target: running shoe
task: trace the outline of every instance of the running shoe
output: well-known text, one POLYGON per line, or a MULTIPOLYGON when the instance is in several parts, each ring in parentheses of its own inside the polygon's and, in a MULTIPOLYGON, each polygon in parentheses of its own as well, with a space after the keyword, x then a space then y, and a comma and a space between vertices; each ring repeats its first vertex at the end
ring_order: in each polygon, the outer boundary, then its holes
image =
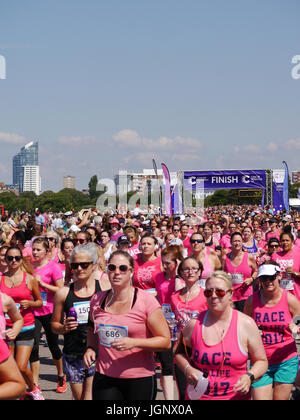
POLYGON ((57 388, 56 392, 59 393, 63 393, 67 391, 66 377, 65 375, 63 376, 58 376, 58 381, 57 388))
POLYGON ((26 399, 41 400, 45 400, 45 399, 42 394, 40 387, 36 386, 35 387, 34 391, 28 392, 26 394, 25 401, 26 399))
POLYGON ((291 398, 289 399, 294 400, 300 400, 300 387, 296 387, 293 391, 291 395, 291 398))

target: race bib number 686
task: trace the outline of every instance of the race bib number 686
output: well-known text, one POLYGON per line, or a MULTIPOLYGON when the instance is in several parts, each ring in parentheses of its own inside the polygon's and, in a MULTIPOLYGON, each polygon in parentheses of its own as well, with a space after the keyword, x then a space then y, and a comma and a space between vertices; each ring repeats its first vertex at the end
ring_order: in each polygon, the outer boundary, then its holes
POLYGON ((127 327, 112 325, 99 324, 99 330, 98 328, 100 344, 105 345, 103 346, 111 347, 112 342, 128 336, 128 331, 127 327))

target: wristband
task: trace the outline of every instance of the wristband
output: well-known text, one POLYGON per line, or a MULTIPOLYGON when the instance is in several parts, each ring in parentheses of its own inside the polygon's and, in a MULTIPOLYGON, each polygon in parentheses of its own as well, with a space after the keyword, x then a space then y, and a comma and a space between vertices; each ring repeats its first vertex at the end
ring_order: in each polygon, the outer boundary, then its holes
POLYGON ((187 368, 191 367, 189 363, 187 363, 187 365, 185 366, 184 373, 185 377, 186 375, 187 368))

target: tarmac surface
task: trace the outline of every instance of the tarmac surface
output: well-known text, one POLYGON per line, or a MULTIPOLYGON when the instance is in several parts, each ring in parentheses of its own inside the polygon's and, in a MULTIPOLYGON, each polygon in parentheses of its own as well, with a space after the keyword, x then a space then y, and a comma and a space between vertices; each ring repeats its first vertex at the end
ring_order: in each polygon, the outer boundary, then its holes
MULTIPOLYGON (((43 344, 40 344, 40 384, 45 400, 72 400, 72 395, 69 383, 67 386, 67 391, 61 394, 56 392, 57 382, 57 371, 55 366, 52 360, 51 354, 48 347, 43 344)), ((157 395, 156 400, 160 401, 164 400, 162 389, 160 383, 160 370, 156 370, 157 380, 157 395)), ((177 387, 174 381, 175 399, 179 398, 178 397, 177 387)), ((60 340, 60 346, 62 349, 62 340, 60 340)))

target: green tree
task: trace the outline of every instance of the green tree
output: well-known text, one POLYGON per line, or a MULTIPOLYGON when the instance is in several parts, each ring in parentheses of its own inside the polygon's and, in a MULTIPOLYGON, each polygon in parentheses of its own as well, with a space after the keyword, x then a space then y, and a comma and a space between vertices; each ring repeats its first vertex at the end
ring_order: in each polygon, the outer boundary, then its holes
POLYGON ((89 191, 89 195, 90 199, 95 199, 100 194, 97 192, 97 188, 98 180, 97 175, 93 175, 90 180, 88 186, 89 191))

